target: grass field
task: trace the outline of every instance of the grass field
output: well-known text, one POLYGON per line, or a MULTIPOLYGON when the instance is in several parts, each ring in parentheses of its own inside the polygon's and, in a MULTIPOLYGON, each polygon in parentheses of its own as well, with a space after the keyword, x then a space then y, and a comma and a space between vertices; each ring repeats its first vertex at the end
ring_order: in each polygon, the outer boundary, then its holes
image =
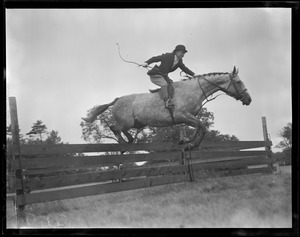
MULTIPOLYGON (((180 227, 207 228, 216 228, 220 227, 227 228, 292 228, 291 187, 291 172, 280 171, 275 174, 257 174, 229 177, 204 179, 191 182, 168 185, 144 189, 86 197, 30 205, 26 205, 27 221, 30 228, 100 228, 104 227, 141 228, 176 228, 180 227)), ((7 228, 16 228, 15 216, 12 202, 7 202, 7 228)))

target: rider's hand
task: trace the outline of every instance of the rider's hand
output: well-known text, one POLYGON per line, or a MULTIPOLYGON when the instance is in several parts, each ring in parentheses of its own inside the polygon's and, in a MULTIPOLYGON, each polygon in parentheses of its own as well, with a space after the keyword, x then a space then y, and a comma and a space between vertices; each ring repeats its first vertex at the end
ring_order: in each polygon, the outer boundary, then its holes
POLYGON ((148 67, 148 63, 143 63, 139 65, 143 67, 146 68, 148 67))

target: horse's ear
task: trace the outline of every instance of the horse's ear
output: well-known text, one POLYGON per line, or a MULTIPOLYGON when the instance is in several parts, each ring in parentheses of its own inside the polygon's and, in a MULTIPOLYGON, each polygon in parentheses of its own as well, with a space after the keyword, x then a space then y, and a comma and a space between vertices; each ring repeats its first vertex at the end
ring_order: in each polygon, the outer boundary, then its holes
POLYGON ((237 75, 239 73, 239 69, 237 69, 236 72, 237 75))
POLYGON ((234 66, 232 74, 236 74, 236 67, 234 66))

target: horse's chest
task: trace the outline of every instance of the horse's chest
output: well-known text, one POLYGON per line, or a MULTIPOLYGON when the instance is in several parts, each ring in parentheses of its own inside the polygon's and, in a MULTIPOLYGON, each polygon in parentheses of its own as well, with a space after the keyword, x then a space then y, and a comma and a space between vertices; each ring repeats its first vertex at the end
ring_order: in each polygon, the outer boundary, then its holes
POLYGON ((200 100, 194 97, 193 97, 186 95, 187 96, 177 97, 175 101, 175 106, 176 110, 181 111, 185 111, 189 112, 193 114, 198 112, 201 106, 200 100))

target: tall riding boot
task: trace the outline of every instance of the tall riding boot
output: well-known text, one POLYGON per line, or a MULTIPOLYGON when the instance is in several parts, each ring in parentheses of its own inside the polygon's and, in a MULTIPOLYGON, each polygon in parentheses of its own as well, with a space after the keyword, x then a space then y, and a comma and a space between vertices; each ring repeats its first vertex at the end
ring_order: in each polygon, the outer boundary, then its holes
POLYGON ((168 84, 167 86, 168 98, 166 101, 166 106, 167 108, 175 106, 174 105, 174 104, 172 100, 173 98, 173 88, 172 84, 168 84))

